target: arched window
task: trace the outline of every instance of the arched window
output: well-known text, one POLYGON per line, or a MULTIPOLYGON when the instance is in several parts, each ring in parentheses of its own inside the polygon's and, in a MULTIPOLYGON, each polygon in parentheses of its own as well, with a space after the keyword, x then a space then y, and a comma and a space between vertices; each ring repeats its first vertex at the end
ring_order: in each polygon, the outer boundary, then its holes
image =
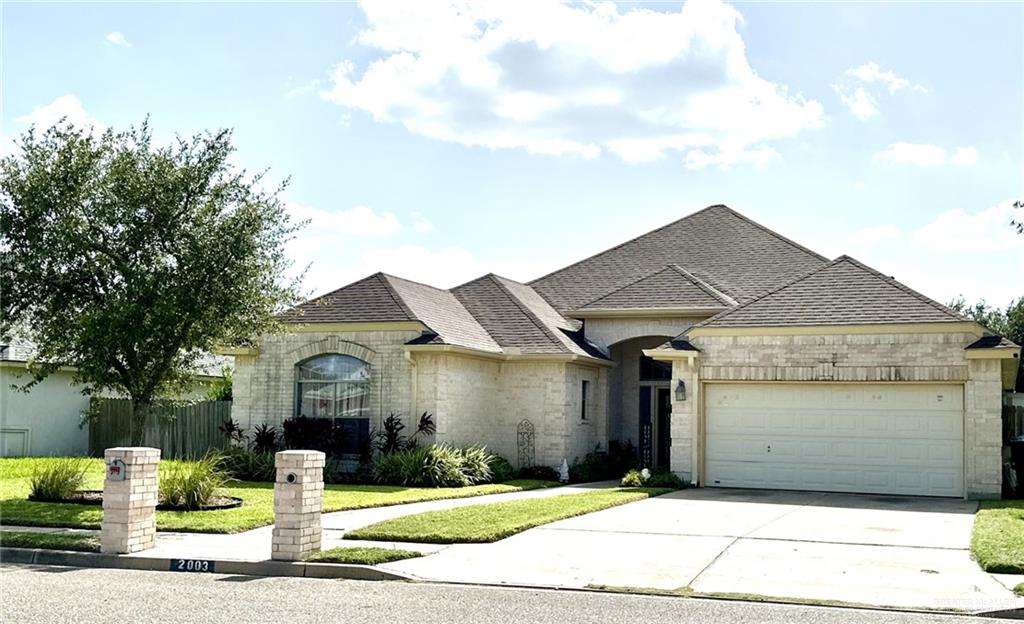
POLYGON ((315 418, 344 419, 369 419, 370 364, 351 356, 336 354, 326 354, 309 359, 297 365, 297 415, 315 418))

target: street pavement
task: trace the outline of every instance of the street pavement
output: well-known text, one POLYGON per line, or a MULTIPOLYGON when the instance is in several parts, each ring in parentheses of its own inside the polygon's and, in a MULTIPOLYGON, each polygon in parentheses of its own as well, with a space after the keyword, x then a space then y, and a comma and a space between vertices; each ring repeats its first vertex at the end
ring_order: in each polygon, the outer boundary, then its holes
POLYGON ((734 623, 753 622, 788 624, 936 623, 967 624, 999 620, 955 616, 651 596, 394 582, 368 582, 297 578, 270 578, 123 570, 1 565, 0 570, 0 621, 21 624, 95 622, 159 622, 221 624, 234 624, 238 622, 345 622, 349 624, 411 623, 420 624, 464 623, 527 624, 639 622, 650 624, 698 622, 734 623))

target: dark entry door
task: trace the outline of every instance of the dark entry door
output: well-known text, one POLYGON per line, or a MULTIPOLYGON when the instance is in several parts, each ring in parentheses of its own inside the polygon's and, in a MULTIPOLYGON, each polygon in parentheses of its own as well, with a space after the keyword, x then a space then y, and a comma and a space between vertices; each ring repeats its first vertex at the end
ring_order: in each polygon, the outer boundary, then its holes
POLYGON ((651 392, 652 388, 645 386, 639 387, 639 456, 641 467, 652 467, 653 463, 654 448, 653 441, 653 426, 651 405, 652 401, 651 392))
POLYGON ((658 388, 656 410, 657 425, 656 429, 657 435, 657 451, 656 456, 657 464, 657 468, 669 469, 671 438, 671 394, 669 388, 658 388))

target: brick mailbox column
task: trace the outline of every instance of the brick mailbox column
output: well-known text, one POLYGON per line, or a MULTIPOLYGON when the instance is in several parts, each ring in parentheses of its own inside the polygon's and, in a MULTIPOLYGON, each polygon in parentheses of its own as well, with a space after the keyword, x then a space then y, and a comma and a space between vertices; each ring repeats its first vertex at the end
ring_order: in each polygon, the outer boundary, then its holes
POLYGON ((101 553, 131 553, 155 547, 156 509, 158 495, 158 466, 160 458, 160 449, 141 447, 118 447, 105 450, 106 473, 103 492, 103 517, 101 525, 101 553))
POLYGON ((290 450, 276 453, 275 460, 277 471, 274 492, 274 503, 275 521, 272 540, 272 560, 300 561, 308 554, 321 550, 321 515, 323 504, 323 471, 325 463, 325 454, 318 451, 290 450))

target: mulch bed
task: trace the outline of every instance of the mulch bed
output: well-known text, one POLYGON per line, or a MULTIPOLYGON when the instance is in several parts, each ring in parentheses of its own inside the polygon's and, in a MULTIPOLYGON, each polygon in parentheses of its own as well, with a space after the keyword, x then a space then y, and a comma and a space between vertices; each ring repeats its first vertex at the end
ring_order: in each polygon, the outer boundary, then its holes
MULTIPOLYGON (((38 502, 58 503, 102 506, 103 490, 81 490, 74 493, 71 497, 58 499, 44 498, 29 496, 28 500, 38 502)), ((241 498, 229 496, 220 496, 213 498, 211 503, 195 509, 191 509, 181 506, 158 504, 156 509, 163 511, 210 511, 236 508, 244 504, 241 498)))

